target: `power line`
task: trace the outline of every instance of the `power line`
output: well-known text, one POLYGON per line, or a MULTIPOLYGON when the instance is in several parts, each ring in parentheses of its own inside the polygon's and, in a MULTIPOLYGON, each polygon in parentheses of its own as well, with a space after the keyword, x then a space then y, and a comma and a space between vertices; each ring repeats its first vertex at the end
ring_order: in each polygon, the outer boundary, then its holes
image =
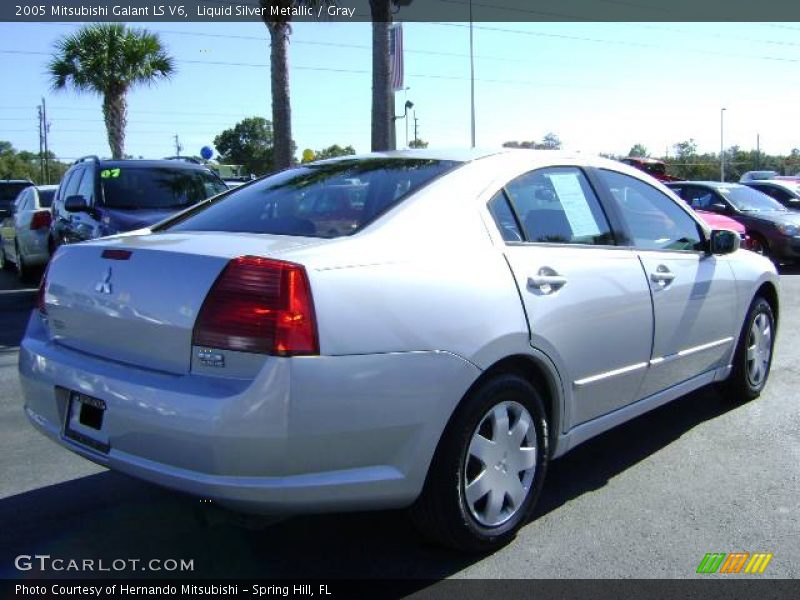
MULTIPOLYGON (((640 48, 659 49, 674 49, 668 46, 640 42, 632 42, 614 39, 613 40, 565 34, 548 33, 539 31, 530 31, 492 26, 481 26, 475 25, 473 29, 539 37, 640 48)), ((800 59, 762 55, 736 54, 699 48, 684 48, 684 50, 704 54, 756 60, 764 60, 784 62, 800 62, 800 59)), ((206 32, 191 32, 172 30, 160 30, 159 33, 199 37, 243 39, 263 42, 269 40, 265 37, 230 34, 221 34, 206 32)), ((371 49, 370 45, 294 40, 290 43, 346 48, 371 49)), ((229 66, 268 66, 268 63, 231 63, 220 61, 200 61, 185 60, 177 62, 185 62, 191 64, 213 64, 229 66)), ((786 46, 800 46, 800 43, 774 40, 765 40, 736 36, 735 42, 745 41, 786 46)), ((636 27, 691 35, 692 33, 673 28, 643 24, 632 24, 624 23, 626 27, 636 27)), ((446 52, 433 50, 418 50, 406 48, 406 52, 419 54, 464 57, 468 54, 446 52)), ((433 26, 466 28, 469 24, 415 21, 408 20, 413 23, 433 26)), ((512 62, 531 62, 524 59, 477 55, 481 60, 502 60, 512 62)), ((704 36, 720 39, 729 39, 724 34, 704 32, 704 36)), ((5 51, 21 54, 50 54, 30 51, 5 51)), ((522 12, 541 14, 541 12, 524 9, 513 9, 522 12)), ((776 24, 773 26, 793 30, 799 29, 776 24)), ((37 23, 34 25, 52 25, 58 23, 37 23)), ((333 72, 355 72, 351 70, 341 70, 333 72)), ((437 0, 441 2, 456 0, 437 0)), ((613 4, 613 0, 604 0, 613 4)))

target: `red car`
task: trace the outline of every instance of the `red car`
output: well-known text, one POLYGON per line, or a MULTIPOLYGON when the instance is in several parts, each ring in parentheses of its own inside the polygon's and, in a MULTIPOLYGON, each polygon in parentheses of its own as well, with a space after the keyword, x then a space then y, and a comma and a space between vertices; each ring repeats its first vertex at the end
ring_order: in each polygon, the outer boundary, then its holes
POLYGON ((650 175, 656 179, 663 182, 668 181, 679 181, 681 178, 671 176, 666 173, 666 164, 661 160, 645 157, 628 157, 620 159, 620 161, 636 168, 650 175))

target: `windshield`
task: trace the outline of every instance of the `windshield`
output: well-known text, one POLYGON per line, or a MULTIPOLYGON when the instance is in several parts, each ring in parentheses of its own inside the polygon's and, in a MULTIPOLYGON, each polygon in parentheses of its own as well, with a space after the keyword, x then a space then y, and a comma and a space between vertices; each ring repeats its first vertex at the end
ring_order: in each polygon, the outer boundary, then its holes
POLYGON ((119 168, 110 168, 101 170, 101 182, 103 193, 103 203, 106 207, 124 209, 175 209, 187 207, 226 190, 226 186, 216 175, 204 169, 171 168, 167 167, 123 166, 119 168))
POLYGON ((733 206, 742 211, 754 212, 765 211, 786 211, 787 209, 777 201, 759 191, 753 189, 746 186, 738 187, 721 187, 717 189, 733 206))
POLYGON ((0 201, 14 201, 18 195, 20 191, 34 184, 27 182, 9 183, 0 181, 0 201))
POLYGON ((331 163, 304 166, 279 173, 233 192, 182 217, 178 222, 166 227, 171 231, 222 231, 277 234, 331 238, 354 233, 406 196, 437 176, 456 166, 457 162, 420 159, 401 159, 369 158, 344 160, 331 163))

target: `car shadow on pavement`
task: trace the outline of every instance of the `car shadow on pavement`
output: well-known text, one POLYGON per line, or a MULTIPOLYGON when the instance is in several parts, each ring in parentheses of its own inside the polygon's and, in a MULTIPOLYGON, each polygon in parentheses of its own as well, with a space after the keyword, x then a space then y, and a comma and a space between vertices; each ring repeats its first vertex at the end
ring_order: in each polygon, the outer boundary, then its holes
POLYGON ((699 424, 717 417, 737 407, 736 403, 726 399, 715 386, 707 386, 617 427, 577 447, 559 459, 550 464, 545 485, 534 515, 534 519, 543 516, 585 493, 601 488, 615 476, 664 448, 699 424))
MULTIPOLYGON (((193 578, 366 578, 438 580, 458 572, 483 557, 459 554, 422 542, 402 511, 294 517, 258 530, 246 529, 228 519, 209 518, 223 513, 206 508, 200 500, 172 492, 111 472, 105 472, 26 492, 0 500, 0 521, 9 525, 0 529, 0 577, 75 577, 112 576, 156 577, 189 575, 193 578), (119 572, 19 572, 14 566, 15 556, 41 554, 67 559, 102 558, 108 566, 113 559, 181 559, 193 561, 194 570, 186 573, 141 570, 142 566, 119 572)), ((693 393, 583 444, 560 460, 553 461, 536 514, 541 517, 589 491, 600 488, 621 472, 670 444, 692 428, 733 408, 712 388, 693 393)))
POLYGON ((800 274, 800 263, 793 263, 789 264, 783 264, 778 267, 778 271, 780 275, 795 275, 800 274))
POLYGON ((0 289, 0 351, 18 347, 28 322, 28 316, 35 304, 36 290, 28 289, 0 289))

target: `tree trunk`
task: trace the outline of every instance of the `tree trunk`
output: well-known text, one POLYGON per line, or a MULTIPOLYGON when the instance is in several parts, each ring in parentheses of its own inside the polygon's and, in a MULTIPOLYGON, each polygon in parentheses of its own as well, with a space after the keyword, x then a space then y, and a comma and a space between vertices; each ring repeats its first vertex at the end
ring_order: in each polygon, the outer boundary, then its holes
POLYGON ((291 113, 289 79, 288 54, 287 50, 289 37, 291 30, 289 22, 275 22, 268 23, 271 40, 271 82, 272 104, 272 117, 274 152, 273 170, 282 170, 290 167, 293 161, 292 150, 291 113))
POLYGON ((390 112, 390 99, 391 95, 389 73, 390 68, 389 45, 389 26, 392 20, 390 6, 390 0, 370 0, 373 38, 372 49, 373 58, 372 81, 372 130, 371 141, 372 151, 381 151, 391 149, 391 142, 390 127, 394 127, 393 116, 390 112))
POLYGON ((118 160, 124 158, 125 130, 127 123, 127 106, 125 90, 112 90, 105 93, 102 107, 109 145, 113 159, 118 160))

